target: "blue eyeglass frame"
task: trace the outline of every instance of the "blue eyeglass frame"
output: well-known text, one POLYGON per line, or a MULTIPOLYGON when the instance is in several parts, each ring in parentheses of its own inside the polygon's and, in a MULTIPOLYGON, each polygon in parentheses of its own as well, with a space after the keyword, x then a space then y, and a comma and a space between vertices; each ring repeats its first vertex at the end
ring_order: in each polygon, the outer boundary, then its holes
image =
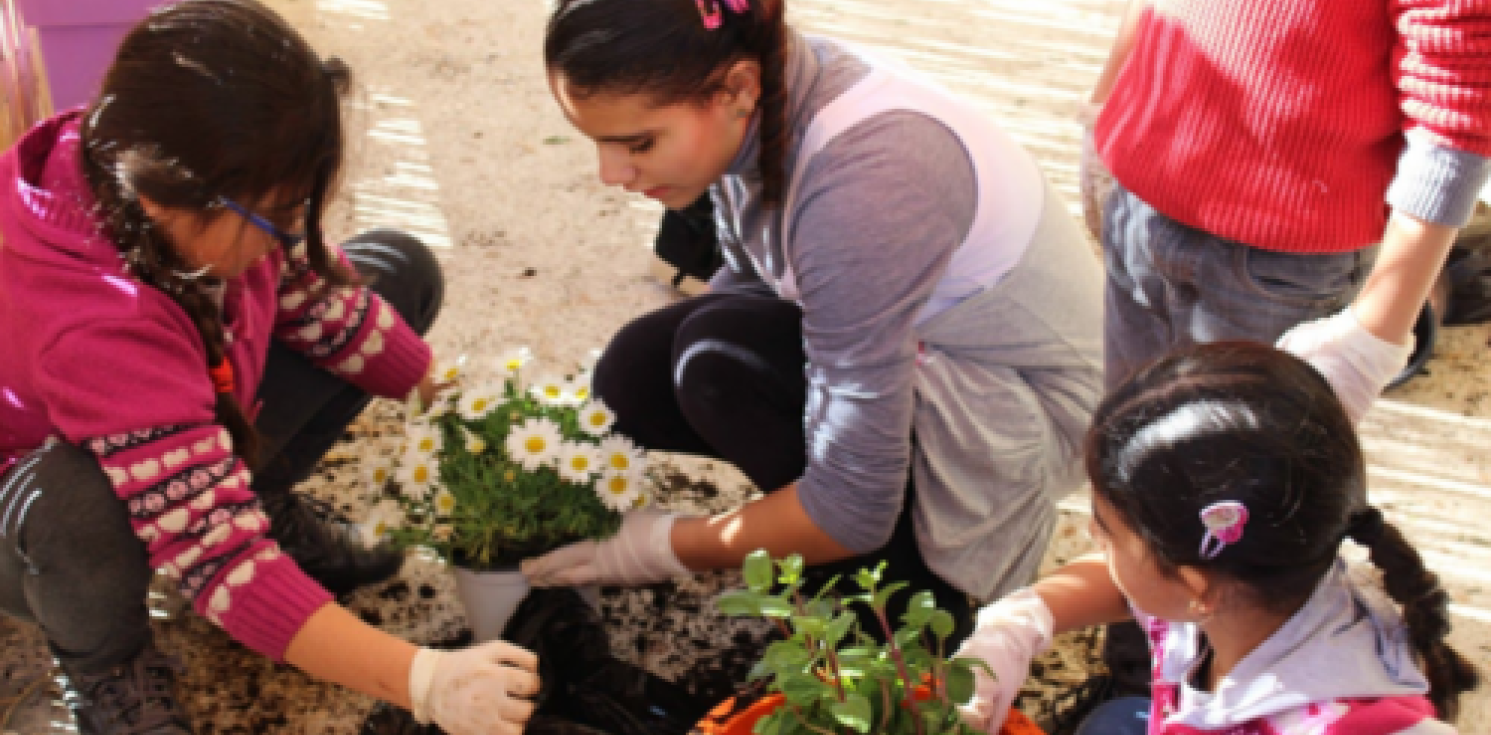
POLYGON ((266 219, 233 201, 225 197, 219 197, 220 204, 233 211, 280 242, 285 249, 293 248, 306 240, 305 235, 292 235, 282 231, 266 219))

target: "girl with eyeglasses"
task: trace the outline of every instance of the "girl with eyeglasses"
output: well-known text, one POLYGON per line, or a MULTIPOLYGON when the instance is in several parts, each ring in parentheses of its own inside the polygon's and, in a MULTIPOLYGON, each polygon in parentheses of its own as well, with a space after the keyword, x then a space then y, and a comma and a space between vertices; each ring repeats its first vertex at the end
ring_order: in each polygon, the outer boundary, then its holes
POLYGON ((66 677, 67 698, 83 733, 187 734, 192 728, 171 693, 175 664, 153 645, 145 598, 155 572, 171 577, 196 611, 250 648, 309 674, 400 705, 456 734, 520 732, 538 686, 534 655, 500 641, 454 653, 422 649, 363 623, 333 597, 393 575, 402 557, 389 547, 365 548, 349 522, 327 517, 292 491, 373 396, 432 395, 431 350, 421 337, 441 305, 439 266, 418 240, 392 231, 368 233, 339 248, 324 241, 320 223, 342 167, 344 143, 340 102, 351 81, 340 60, 320 58, 293 29, 255 0, 185 0, 156 11, 125 38, 95 102, 37 125, 0 159, 0 334, 7 356, 0 364, 0 611, 38 623, 66 677))

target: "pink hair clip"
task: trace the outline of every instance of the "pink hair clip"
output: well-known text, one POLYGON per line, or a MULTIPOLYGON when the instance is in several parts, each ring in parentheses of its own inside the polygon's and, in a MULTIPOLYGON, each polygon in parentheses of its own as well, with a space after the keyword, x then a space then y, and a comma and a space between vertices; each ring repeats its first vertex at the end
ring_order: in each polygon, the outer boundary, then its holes
MULTIPOLYGON (((695 0, 703 21, 705 28, 709 30, 715 30, 722 26, 723 16, 720 6, 720 0, 695 0)), ((747 13, 750 7, 749 0, 722 0, 727 8, 737 15, 747 13)))
POLYGON ((1200 512, 1200 520, 1207 530, 1202 540, 1199 551, 1202 558, 1208 560, 1214 559, 1226 546, 1237 543, 1242 538, 1245 525, 1249 517, 1248 511, 1242 503, 1237 501, 1219 501, 1208 506, 1200 512))

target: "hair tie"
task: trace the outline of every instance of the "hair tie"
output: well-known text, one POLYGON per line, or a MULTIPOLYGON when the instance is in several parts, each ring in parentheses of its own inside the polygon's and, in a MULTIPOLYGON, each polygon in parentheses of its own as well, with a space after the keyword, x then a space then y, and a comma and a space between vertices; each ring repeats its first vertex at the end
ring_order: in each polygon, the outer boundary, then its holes
POLYGON ((1248 509, 1239 501, 1219 501, 1208 506, 1200 512, 1200 519, 1206 530, 1200 545, 1199 554, 1205 560, 1212 560, 1221 553, 1224 548, 1241 540, 1249 516, 1248 509))
MULTIPOLYGON (((704 27, 709 30, 715 30, 721 27, 723 20, 723 16, 720 6, 721 0, 694 0, 703 20, 704 27)), ((723 0, 726 7, 732 12, 738 15, 742 15, 748 12, 750 7, 749 0, 723 0)))
POLYGON ((1363 546, 1370 548, 1380 540, 1385 530, 1385 523, 1382 513, 1374 506, 1351 514, 1346 531, 1346 535, 1363 546))
POLYGON ((224 356, 213 366, 208 371, 216 393, 220 395, 233 393, 235 386, 234 372, 230 361, 224 356))

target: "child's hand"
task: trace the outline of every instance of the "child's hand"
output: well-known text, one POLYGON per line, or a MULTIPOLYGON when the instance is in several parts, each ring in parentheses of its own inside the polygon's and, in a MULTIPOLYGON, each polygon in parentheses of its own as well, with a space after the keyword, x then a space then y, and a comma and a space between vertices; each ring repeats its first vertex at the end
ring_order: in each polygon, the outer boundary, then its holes
POLYGON ((1324 376, 1335 392, 1353 423, 1359 422, 1386 385, 1404 369, 1413 350, 1414 337, 1410 334, 1406 345, 1397 345, 1380 339, 1362 326, 1349 306, 1333 316, 1297 325, 1279 339, 1276 346, 1305 360, 1324 376))
POLYGON ((1054 623, 1051 611, 1043 599, 1027 586, 980 610, 974 632, 961 646, 955 656, 982 660, 994 671, 993 678, 981 667, 975 666, 976 689, 973 699, 960 709, 964 719, 969 725, 984 732, 995 733, 1001 728, 1013 701, 1027 677, 1031 661, 1051 644, 1054 623))
POLYGON ((458 651, 441 651, 425 648, 419 649, 410 672, 410 695, 414 717, 424 725, 433 722, 452 735, 516 735, 522 732, 534 709, 531 698, 537 695, 540 683, 537 676, 538 660, 533 653, 499 639, 458 651))

